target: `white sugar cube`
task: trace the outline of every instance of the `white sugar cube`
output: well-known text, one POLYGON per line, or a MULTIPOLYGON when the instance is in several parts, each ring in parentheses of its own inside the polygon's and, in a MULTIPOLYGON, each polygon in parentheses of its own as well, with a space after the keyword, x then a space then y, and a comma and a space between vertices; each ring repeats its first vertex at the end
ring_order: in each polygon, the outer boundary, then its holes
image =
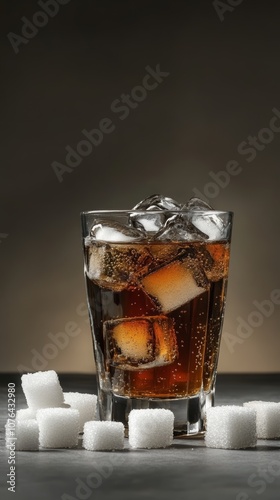
POLYGON ((256 410, 257 433, 257 437, 261 439, 271 439, 280 437, 280 403, 273 402, 255 401, 252 401, 244 403, 244 407, 248 408, 252 408, 256 410))
POLYGON ((78 442, 79 424, 79 413, 77 409, 59 408, 45 408, 37 411, 37 419, 39 427, 39 438, 40 446, 47 448, 71 448, 77 446, 78 442))
POLYGON ((64 397, 65 403, 69 404, 71 408, 77 409, 79 412, 79 431, 82 432, 85 422, 91 421, 95 419, 96 410, 97 402, 97 396, 95 395, 83 393, 75 392, 65 392, 64 397))
POLYGON ((24 409, 21 409, 16 411, 16 419, 17 421, 21 420, 25 420, 36 419, 36 410, 32 410, 28 408, 24 409))
POLYGON ((130 412, 128 421, 129 435, 129 443, 132 448, 163 448, 172 445, 174 425, 174 415, 170 410, 158 408, 160 409, 135 409, 130 412))
POLYGON ((33 450, 39 450, 39 433, 38 424, 35 419, 24 419, 20 420, 14 420, 14 426, 9 425, 9 420, 5 426, 6 434, 6 447, 10 448, 11 444, 15 442, 15 449, 19 451, 20 450, 24 450, 28 451, 33 450))
POLYGON ((228 406, 218 406, 207 409, 206 414, 206 424, 205 443, 207 447, 227 449, 239 449, 248 448, 256 446, 257 441, 256 426, 256 413, 254 409, 230 405, 228 406))
POLYGON ((35 410, 40 408, 59 407, 63 402, 63 392, 56 372, 52 370, 41 372, 43 371, 22 375, 22 386, 26 399, 28 405, 30 409, 35 410))
POLYGON ((90 422, 86 422, 84 426, 83 445, 84 448, 91 451, 112 450, 116 450, 123 449, 124 445, 124 426, 121 422, 109 421, 92 421, 90 422))

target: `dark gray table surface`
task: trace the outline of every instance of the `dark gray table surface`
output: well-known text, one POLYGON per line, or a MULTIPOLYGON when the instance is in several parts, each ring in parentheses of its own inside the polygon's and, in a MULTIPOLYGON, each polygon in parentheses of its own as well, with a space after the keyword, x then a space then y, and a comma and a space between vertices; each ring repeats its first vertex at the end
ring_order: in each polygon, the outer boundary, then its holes
MULTIPOLYGON (((90 452, 82 449, 66 450, 44 450, 37 452, 16 452, 16 498, 23 500, 71 500, 104 499, 111 498, 117 500, 157 499, 168 500, 175 498, 187 500, 200 500, 204 499, 229 500, 280 499, 280 440, 259 440, 256 449, 240 450, 223 450, 206 448, 203 439, 182 439, 175 439, 171 448, 160 450, 130 450, 126 439, 125 450, 117 452, 90 452)), ((216 391, 216 404, 241 404, 245 401, 254 400, 280 401, 280 374, 253 375, 218 375, 216 391)), ((6 481, 9 470, 8 459, 9 453, 4 446, 4 424, 7 418, 7 382, 17 381, 16 399, 18 409, 26 406, 17 375, 2 375, 0 388, 1 406, 1 476, 0 499, 4 500, 13 498, 13 493, 8 491, 6 481)), ((95 392, 94 376, 76 375, 60 375, 61 386, 66 391, 95 392)))

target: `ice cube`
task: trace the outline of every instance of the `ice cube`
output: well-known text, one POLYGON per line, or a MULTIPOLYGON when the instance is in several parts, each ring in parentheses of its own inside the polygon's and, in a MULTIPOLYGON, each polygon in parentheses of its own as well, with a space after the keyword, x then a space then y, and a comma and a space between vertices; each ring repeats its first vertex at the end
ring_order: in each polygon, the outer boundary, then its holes
POLYGON ((129 247, 115 244, 102 244, 97 242, 86 249, 87 255, 87 261, 86 272, 88 277, 102 287, 115 291, 121 291, 136 282, 136 276, 141 275, 147 272, 148 266, 152 261, 152 257, 147 247, 143 245, 131 244, 129 247))
POLYGON ((214 210, 213 207, 203 200, 197 197, 192 197, 182 208, 183 210, 198 211, 205 211, 210 210, 210 211, 214 210))
POLYGON ((171 198, 163 196, 164 195, 159 194, 155 194, 150 196, 143 200, 134 207, 133 210, 172 210, 170 211, 176 210, 180 210, 181 208, 181 204, 171 198))
POLYGON ((219 281, 221 279, 227 277, 228 273, 229 261, 229 245, 221 242, 209 242, 206 248, 201 247, 200 251, 198 252, 201 256, 205 273, 208 279, 213 282, 219 281))
POLYGON ((178 356, 178 350, 175 330, 173 320, 169 318, 162 316, 157 317, 151 317, 153 324, 154 333, 156 345, 156 350, 155 365, 159 366, 172 363, 178 356))
POLYGON ((186 253, 185 249, 181 246, 176 243, 174 245, 171 241, 170 243, 160 240, 154 242, 150 245, 149 250, 153 258, 153 262, 149 266, 149 270, 152 271, 159 267, 172 261, 186 253))
POLYGON ((91 229, 90 233, 90 237, 96 240, 110 242, 127 242, 143 240, 147 237, 144 232, 132 227, 123 225, 119 223, 107 220, 108 219, 96 219, 91 229))
POLYGON ((212 216, 199 214, 195 214, 192 219, 192 222, 195 227, 207 235, 208 239, 212 241, 216 241, 221 240, 224 236, 224 225, 222 220, 218 216, 214 215, 212 216))
POLYGON ((202 212, 208 212, 213 211, 212 207, 202 200, 198 198, 192 198, 185 206, 184 204, 183 210, 188 210, 194 213, 193 214, 191 221, 192 225, 206 235, 207 239, 213 241, 221 240, 225 235, 225 229, 224 224, 222 220, 219 216, 214 213, 213 214, 201 213, 202 212))
POLYGON ((197 260, 201 262, 201 266, 206 276, 209 281, 214 282, 218 281, 223 278, 227 277, 228 272, 229 260, 229 244, 222 242, 210 242, 208 243, 203 243, 197 244, 195 249, 197 260))
POLYGON ((106 339, 108 356, 113 366, 121 369, 132 370, 141 370, 172 363, 176 358, 178 353, 177 348, 176 336, 174 328, 173 320, 164 316, 148 316, 144 317, 124 318, 104 322, 104 335, 106 339))
POLYGON ((102 276, 105 263, 106 247, 100 244, 95 244, 88 246, 87 253, 87 267, 86 271, 88 276, 91 280, 102 280, 102 276))
POLYGON ((190 224, 188 220, 184 218, 182 214, 174 214, 168 217, 164 225, 155 235, 155 240, 170 241, 196 241, 203 240, 200 232, 195 227, 190 224))
POLYGON ((164 225, 166 218, 163 212, 151 213, 147 211, 149 213, 141 213, 139 214, 135 212, 130 215, 130 221, 133 226, 149 234, 158 232, 164 225))
POLYGON ((86 236, 84 239, 84 246, 87 247, 91 246, 94 242, 95 241, 94 238, 93 238, 90 236, 86 236))
POLYGON ((166 313, 174 310, 205 292, 209 287, 208 282, 201 268, 195 252, 190 252, 184 258, 176 260, 148 274, 141 279, 141 284, 144 290, 154 302, 161 312, 166 313))

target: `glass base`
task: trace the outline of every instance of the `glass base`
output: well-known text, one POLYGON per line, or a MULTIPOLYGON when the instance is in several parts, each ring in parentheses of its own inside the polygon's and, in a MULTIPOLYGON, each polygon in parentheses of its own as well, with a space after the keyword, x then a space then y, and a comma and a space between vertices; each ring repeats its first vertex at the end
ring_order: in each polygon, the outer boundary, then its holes
POLYGON ((206 394, 202 392, 198 395, 190 397, 174 399, 146 398, 130 398, 120 396, 107 392, 101 390, 99 394, 99 414, 100 420, 110 420, 122 422, 124 424, 127 435, 128 421, 128 416, 131 410, 136 409, 147 409, 162 408, 171 410, 174 414, 175 418, 174 425, 174 437, 186 436, 187 437, 203 437, 205 430, 205 410, 214 404, 214 389, 206 394))

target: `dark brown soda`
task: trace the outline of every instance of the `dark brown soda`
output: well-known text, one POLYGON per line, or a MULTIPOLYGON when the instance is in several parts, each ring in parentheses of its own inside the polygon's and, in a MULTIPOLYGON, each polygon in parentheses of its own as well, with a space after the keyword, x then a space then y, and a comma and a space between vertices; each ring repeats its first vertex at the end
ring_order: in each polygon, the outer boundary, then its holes
POLYGON ((181 398, 196 395, 202 389, 206 392, 210 390, 216 373, 224 309, 229 257, 229 246, 226 242, 208 243, 193 242, 189 243, 180 242, 168 243, 158 242, 149 244, 115 243, 97 243, 97 258, 90 262, 90 253, 95 249, 89 247, 85 249, 87 270, 94 264, 101 267, 93 276, 87 271, 86 280, 90 313, 94 335, 94 350, 96 363, 100 374, 99 385, 105 390, 111 390, 118 396, 141 398, 181 398), (146 368, 139 363, 139 367, 126 369, 113 363, 108 351, 105 322, 111 320, 119 320, 129 318, 154 317, 171 317, 175 332, 177 347, 176 359, 170 363, 146 368), (180 259, 184 259, 188 252, 194 252, 196 257, 194 261, 200 274, 204 274, 207 284, 205 291, 168 312, 164 312, 156 299, 148 294, 141 284, 141 278, 180 259))

